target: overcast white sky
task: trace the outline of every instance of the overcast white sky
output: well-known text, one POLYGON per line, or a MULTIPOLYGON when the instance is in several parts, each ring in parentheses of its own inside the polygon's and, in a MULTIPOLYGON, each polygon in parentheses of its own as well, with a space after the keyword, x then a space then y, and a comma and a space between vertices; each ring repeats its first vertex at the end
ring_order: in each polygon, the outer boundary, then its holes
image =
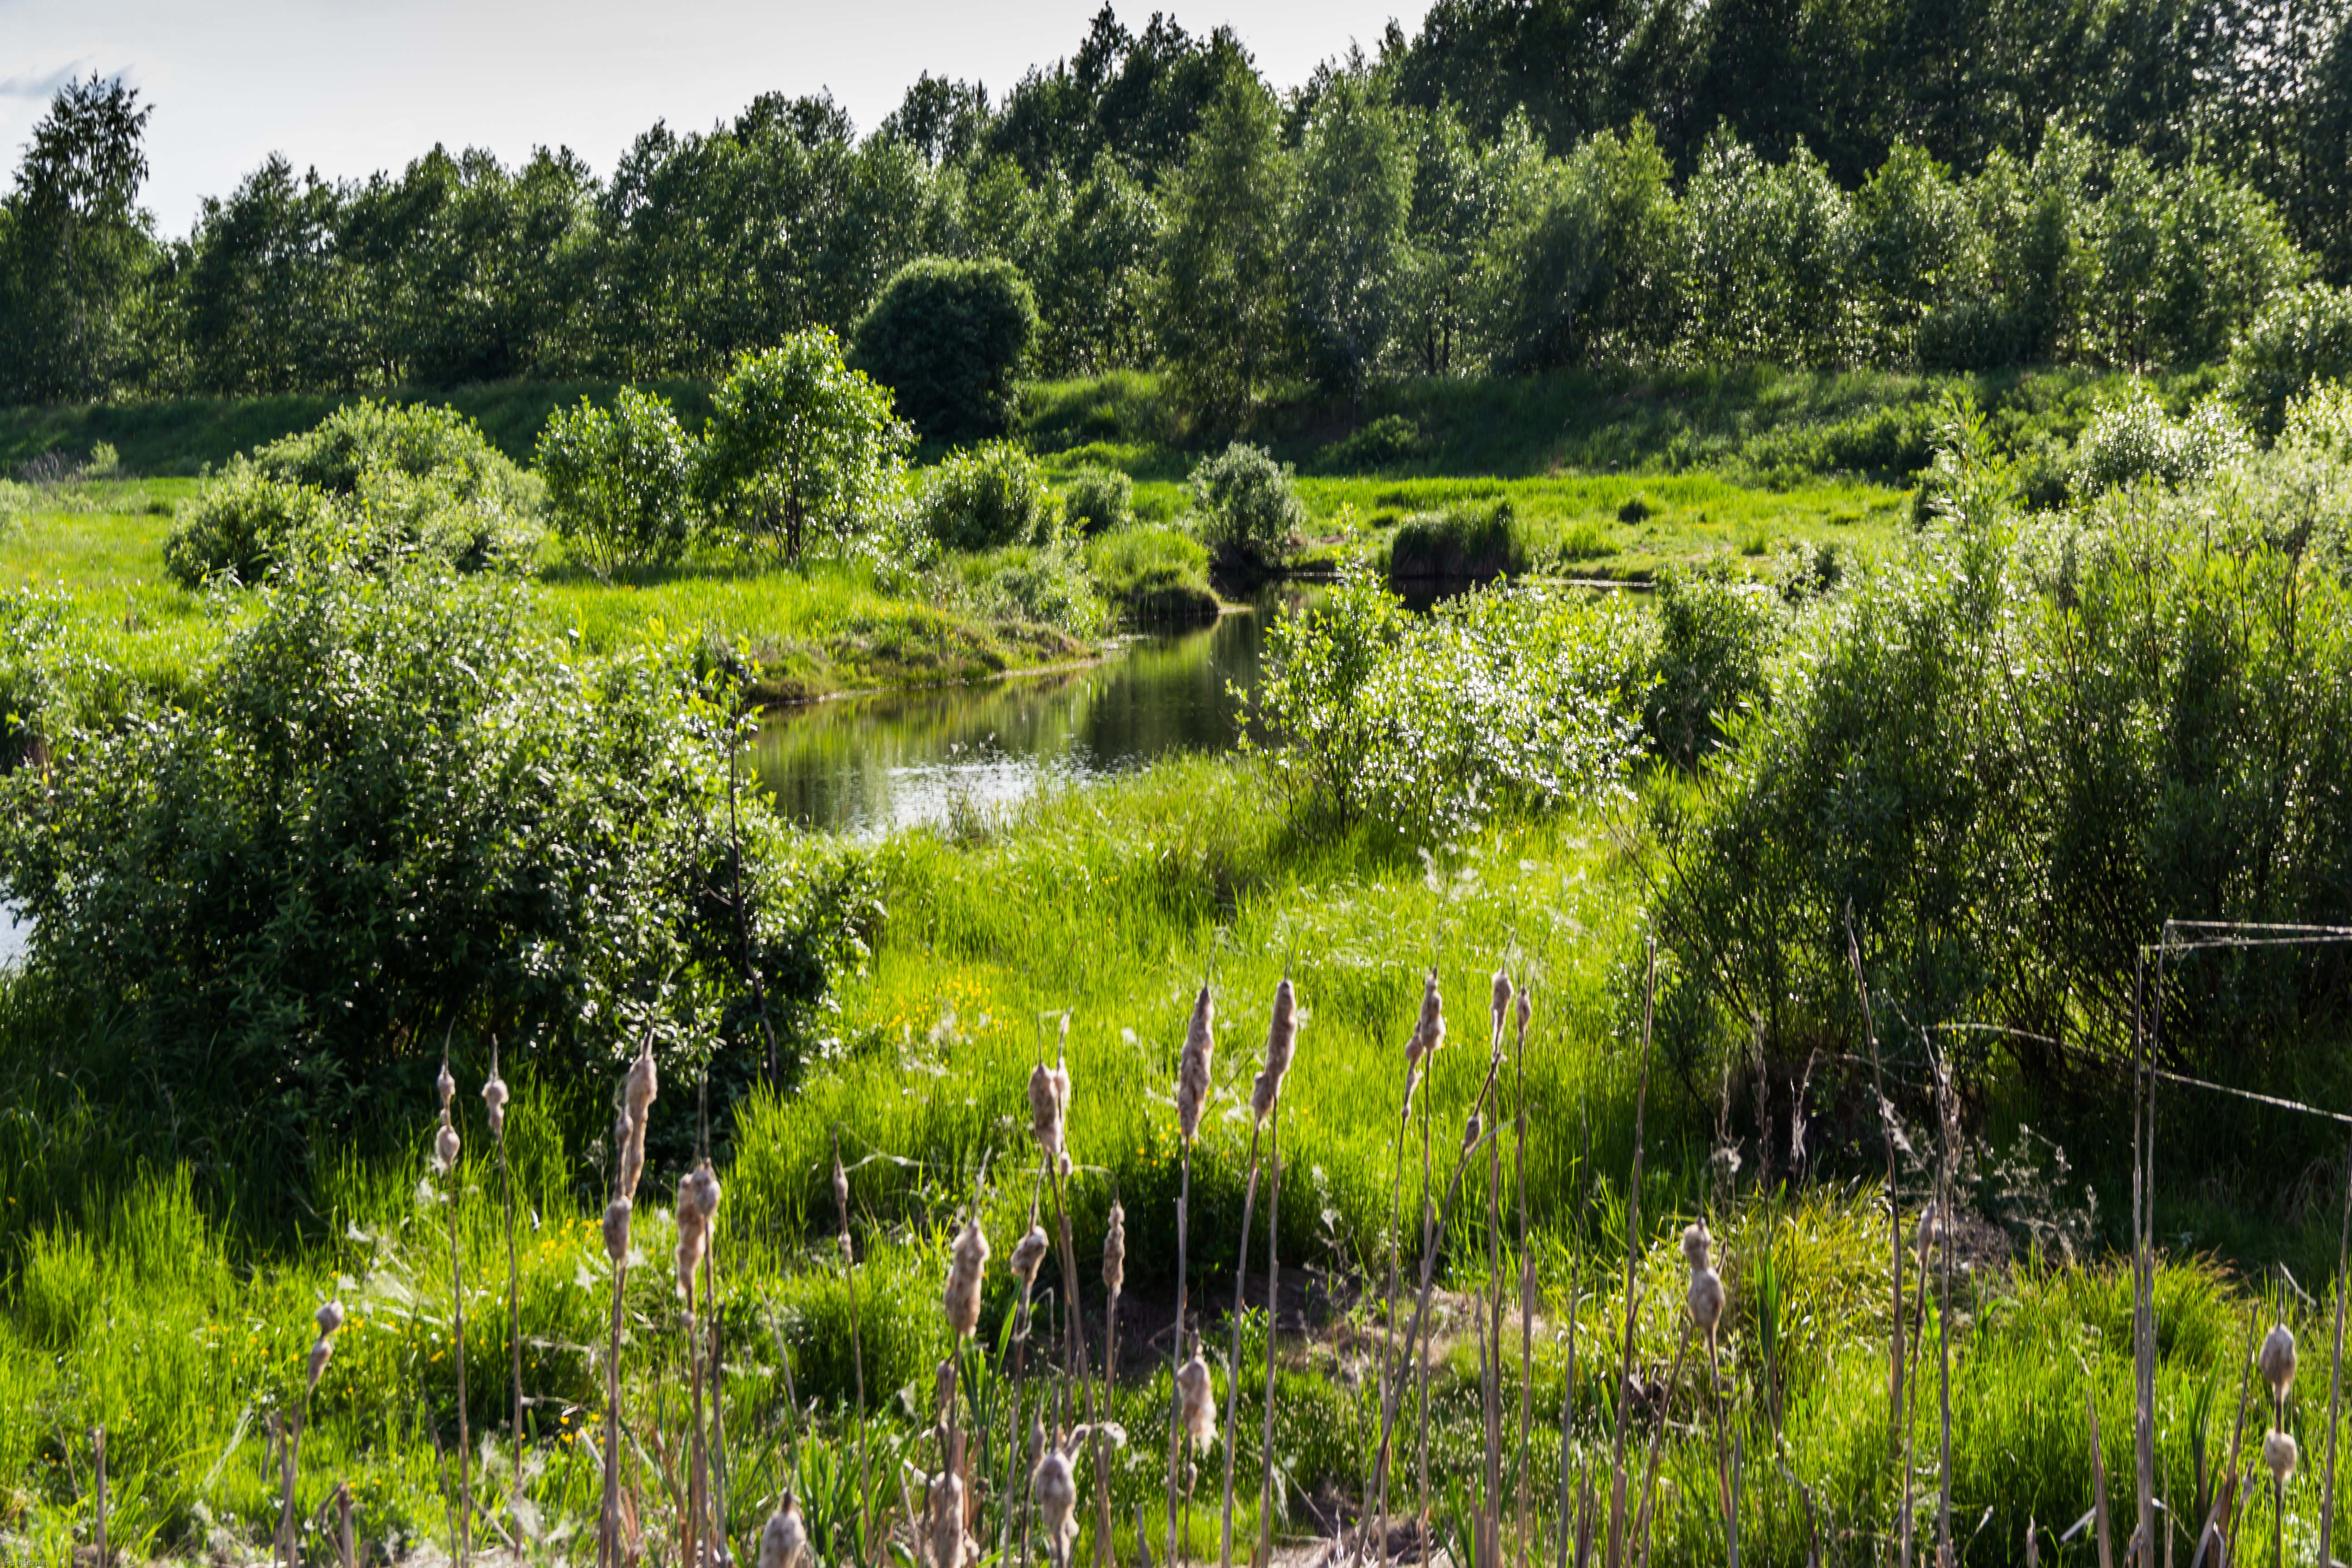
MULTIPOLYGON (((153 175, 145 198, 165 234, 185 233, 204 195, 222 195, 273 150, 334 177, 398 167, 435 143, 486 145, 512 163, 539 143, 568 145, 604 174, 631 137, 660 118, 679 128, 704 128, 767 89, 808 93, 828 86, 865 131, 888 112, 921 70, 982 80, 998 96, 1029 66, 1068 55, 1083 36, 1099 0, 1028 0, 995 5, 940 0, 866 0, 759 5, 734 0, 0 0, 0 142, 9 172, 55 88, 70 75, 122 73, 154 107, 148 143, 153 175)), ((1291 86, 1354 40, 1371 50, 1390 16, 1416 29, 1427 0, 1292 0, 1252 6, 1227 0, 1158 1, 1195 34, 1231 22, 1273 81, 1291 86)), ((1156 0, 1129 0, 1120 19, 1139 31, 1156 0)))

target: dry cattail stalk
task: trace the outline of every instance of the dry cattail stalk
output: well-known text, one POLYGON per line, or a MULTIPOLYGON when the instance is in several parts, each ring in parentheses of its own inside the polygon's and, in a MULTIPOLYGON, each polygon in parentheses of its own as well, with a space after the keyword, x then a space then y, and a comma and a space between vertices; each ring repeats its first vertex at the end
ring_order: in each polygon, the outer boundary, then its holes
POLYGON ((1180 1060, 1176 1098, 1180 1135, 1188 1147, 1197 1137, 1201 1118, 1212 1091, 1212 1073, 1214 1047, 1213 1005, 1210 987, 1204 983, 1198 992, 1180 1060))
POLYGON ((499 1074, 494 1064, 492 1073, 485 1083, 481 1092, 486 1107, 487 1121, 494 1138, 502 1137, 505 1111, 510 1098, 508 1086, 499 1074))
POLYGON ((1066 1143, 1066 1116, 1071 1083, 1066 1066, 1047 1067, 1041 1062, 1034 1068, 1028 1086, 1033 1133, 1044 1156, 1066 1173, 1069 1164, 1066 1143))
POLYGON ((618 1154, 614 1194, 603 1216, 603 1238, 613 1267, 613 1306, 605 1365, 607 1409, 598 1541, 598 1568, 620 1568, 623 1557, 619 1458, 621 1449, 621 1355, 625 1321, 625 1293, 634 1196, 643 1169, 647 1121, 658 1083, 648 1034, 625 1079, 615 1132, 618 1154))
POLYGON ((435 1173, 446 1176, 454 1171, 459 1155, 461 1145, 460 1136, 450 1119, 448 1110, 445 1108, 442 1111, 436 1140, 433 1160, 435 1173))
POLYGON ((1434 1055, 1444 1043, 1446 1030, 1437 971, 1433 968, 1428 976, 1417 1025, 1408 1047, 1408 1064, 1421 1064, 1434 1055))
POLYGON ((929 1480, 927 1496, 929 1563, 931 1568, 961 1568, 971 1557, 972 1545, 965 1527, 965 1485, 962 1479, 963 1440, 961 1432, 950 1435, 942 1472, 929 1480))
POLYGON ((2284 1324, 2276 1324, 2270 1330, 2261 1345, 2257 1359, 2258 1370, 2271 1388, 2276 1400, 2283 1401, 2294 1380, 2297 1363, 2295 1338, 2284 1324))
POLYGON ((451 1109, 457 1087, 446 1053, 435 1082, 440 1110, 446 1113, 451 1109))
POLYGON ((971 1337, 976 1330, 980 1314, 982 1277, 992 1249, 975 1214, 955 1240, 943 1296, 944 1311, 952 1334, 960 1339, 971 1337))
POLYGON ((2283 1485, 2297 1469, 2300 1454, 2294 1436, 2274 1427, 2266 1433, 2263 1442, 2264 1462, 2273 1474, 2274 1482, 2283 1485))
POLYGON ((1107 1291, 1115 1298, 1123 1292, 1124 1268, 1126 1255, 1126 1232, 1123 1205, 1115 1200, 1109 1210, 1104 1249, 1103 1278, 1107 1291))
POLYGON ((1500 1041, 1515 994, 1514 987, 1507 971, 1498 969, 1493 976, 1490 1005, 1490 1022, 1495 1040, 1500 1041))
POLYGON ((796 1500, 787 1493, 761 1528, 757 1558, 757 1568, 802 1568, 808 1561, 809 1543, 805 1525, 796 1500))
POLYGON ((1264 1121, 1276 1107, 1295 1051, 1297 1030, 1295 994, 1290 981, 1286 977, 1277 984, 1264 1065, 1254 1081, 1251 1104, 1255 1120, 1264 1121))
POLYGON ((632 1200, 619 1196, 607 1205, 602 1222, 602 1236, 609 1259, 616 1268, 625 1262, 630 1243, 631 1231, 632 1200))
POLYGON ((1175 1387, 1181 1429, 1186 1439, 1195 1450, 1205 1448, 1217 1441, 1217 1425, 1211 1370, 1197 1351, 1175 1373, 1175 1387))
POLYGON ((1056 1442, 1046 1444, 1031 1477, 1031 1497, 1038 1510, 1039 1521, 1045 1535, 1052 1562, 1059 1568, 1068 1563, 1070 1549, 1076 1533, 1075 1512, 1076 1499, 1074 1474, 1069 1455, 1056 1442))
POLYGON ((679 1292, 691 1302, 694 1291, 694 1279, 707 1253, 712 1221, 719 1200, 719 1184, 706 1160, 680 1180, 676 1208, 677 1233, 676 1261, 679 1292))
POLYGON ((1013 1335, 1016 1340, 1025 1340, 1029 1335, 1031 1297, 1036 1277, 1050 1247, 1050 1241, 1042 1227, 1034 1223, 1017 1244, 1009 1260, 1009 1268, 1020 1290, 1013 1335))
POLYGON ((320 1308, 314 1317, 318 1335, 309 1354, 306 1368, 306 1396, 315 1391, 331 1356, 332 1338, 345 1323, 345 1313, 341 1302, 331 1300, 320 1308))

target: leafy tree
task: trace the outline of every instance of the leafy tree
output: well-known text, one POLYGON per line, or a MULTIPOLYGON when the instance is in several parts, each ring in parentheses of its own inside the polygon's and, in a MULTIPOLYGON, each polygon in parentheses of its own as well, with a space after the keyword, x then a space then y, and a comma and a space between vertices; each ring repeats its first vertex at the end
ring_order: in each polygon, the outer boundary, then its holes
POLYGON ((1230 563, 1257 571, 1278 565, 1295 551, 1307 514, 1295 489, 1290 467, 1276 462, 1264 448, 1238 441, 1197 463, 1185 482, 1196 520, 1195 528, 1203 543, 1230 563))
POLYGON ((1412 156, 1396 115, 1362 75, 1340 76, 1322 93, 1305 131, 1287 226, 1293 278, 1310 369, 1328 391, 1356 399, 1395 331, 1412 201, 1412 156))
POLYGON ((1491 248, 1487 262, 1496 300, 1492 332, 1494 358, 1506 366, 1536 367, 1573 364, 1608 357, 1634 360, 1661 354, 1674 341, 1677 303, 1675 286, 1685 221, 1669 184, 1670 170, 1647 124, 1637 122, 1625 135, 1596 134, 1569 157, 1548 164, 1523 192, 1519 211, 1491 248))
POLYGON ((1017 544, 1052 544, 1060 535, 1063 508, 1047 486, 1041 468, 1024 449, 1009 442, 992 441, 950 454, 926 477, 919 513, 925 531, 943 548, 961 551, 987 551, 1017 544))
POLYGON ((1448 104, 1433 111, 1415 113, 1410 124, 1413 156, 1412 195, 1399 288, 1400 328, 1406 347, 1423 374, 1440 374, 1454 370, 1458 357, 1475 352, 1483 302, 1481 271, 1498 230, 1520 206, 1524 190, 1540 168, 1543 156, 1526 119, 1513 116, 1493 140, 1481 145, 1448 104))
POLYGON ((858 368, 892 390, 898 412, 926 436, 953 440, 1000 432, 1008 426, 1016 392, 1015 378, 1037 334, 1037 315, 1033 292, 1017 269, 1003 260, 968 262, 929 258, 910 264, 896 275, 857 328, 854 356, 858 368))
POLYGON ((919 151, 932 167, 971 160, 985 141, 992 118, 987 89, 982 85, 933 75, 925 70, 908 89, 898 108, 884 119, 876 134, 901 141, 919 151))
POLYGON ((198 389, 234 396, 351 385, 362 378, 360 309, 353 267, 334 249, 341 215, 341 194, 312 173, 299 181, 284 157, 273 154, 224 198, 206 198, 174 270, 192 383, 198 389))
POLYGON ((0 401, 37 402, 103 395, 129 368, 131 303, 155 255, 149 216, 136 205, 149 170, 142 140, 152 106, 141 106, 136 89, 94 75, 61 88, 32 133, 12 192, 0 205, 0 401))
POLYGON ((1170 186, 1159 331, 1176 385, 1184 401, 1214 424, 1242 425, 1267 389, 1292 363, 1290 289, 1284 262, 1282 222, 1290 186, 1289 160, 1278 142, 1278 119, 1271 95, 1254 79, 1230 81, 1194 137, 1187 161, 1170 186))
POLYGON ((1083 374, 1142 366, 1151 350, 1149 315, 1152 280, 1161 243, 1162 213, 1150 193, 1115 157, 1103 155, 1075 191, 1068 215, 1056 229, 1034 278, 1041 320, 1040 360, 1054 374, 1083 374))
POLYGON ((1920 325, 1943 300, 1960 260, 1969 216, 1948 171, 1918 146, 1897 146, 1853 196, 1853 272, 1863 320, 1859 326, 1872 356, 1881 363, 1910 363, 1917 357, 1920 325))
POLYGON ((548 510, 557 531, 604 578, 618 566, 667 563, 681 553, 691 533, 691 489, 695 448, 663 396, 625 385, 608 411, 583 397, 574 408, 556 410, 538 437, 535 466, 546 486, 548 510))
POLYGON ((1843 280, 1850 275, 1853 229, 1848 200, 1802 147, 1780 164, 1765 164, 1749 149, 1719 133, 1709 142, 1684 195, 1684 220, 1690 245, 1683 291, 1688 306, 1685 350, 1703 362, 1836 363, 1849 345, 1843 280))
POLYGON ((845 363, 835 335, 821 327, 794 334, 774 348, 743 355, 716 390, 705 430, 698 489, 718 529, 742 547, 762 546, 797 564, 811 534, 845 540, 873 525, 898 491, 911 432, 892 415, 889 392, 845 363))

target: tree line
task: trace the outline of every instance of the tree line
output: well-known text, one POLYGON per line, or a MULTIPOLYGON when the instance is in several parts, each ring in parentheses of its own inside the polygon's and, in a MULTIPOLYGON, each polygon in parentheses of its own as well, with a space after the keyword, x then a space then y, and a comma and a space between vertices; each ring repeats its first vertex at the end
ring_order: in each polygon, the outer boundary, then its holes
POLYGON ((1397 28, 1277 93, 1229 29, 1196 36, 1161 14, 1132 31, 1106 5, 1076 51, 1003 91, 927 74, 866 133, 829 97, 764 96, 706 132, 647 129, 603 176, 567 149, 541 149, 519 165, 437 147, 397 172, 332 182, 273 155, 173 238, 140 206, 149 109, 129 87, 94 78, 63 89, 32 137, 0 214, 0 401, 436 386, 519 377, 710 375, 744 353, 818 326, 848 337, 895 274, 925 257, 1007 260, 1033 289, 1039 322, 1025 368, 1050 376, 1165 364, 1193 406, 1228 417, 1301 377, 1349 396, 1373 377, 1566 364, 1744 360, 1968 368, 2068 361, 2137 365, 2209 361, 2285 289, 2352 277, 2352 49, 2341 0, 2068 0, 2039 8, 1980 0, 1439 0, 1412 37, 1397 28))

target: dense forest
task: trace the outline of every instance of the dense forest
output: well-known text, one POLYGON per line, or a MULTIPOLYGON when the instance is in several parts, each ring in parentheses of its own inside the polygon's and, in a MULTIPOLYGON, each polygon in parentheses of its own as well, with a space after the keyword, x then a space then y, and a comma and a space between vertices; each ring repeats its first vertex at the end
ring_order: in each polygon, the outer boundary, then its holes
POLYGON ((93 78, 62 90, 29 142, 0 215, 0 401, 20 405, 169 395, 438 386, 515 377, 698 375, 811 325, 849 333, 900 268, 926 256, 1009 260, 1028 280, 1041 321, 1028 370, 1048 377, 1164 363, 1196 406, 1236 416, 1283 383, 1354 395, 1368 378, 1576 364, 1749 362, 1970 368, 2063 362, 2139 367, 2207 363, 2295 289, 2352 280, 2352 42, 2341 0, 1438 0, 1412 37, 1397 26, 1288 90, 1265 82, 1233 31, 1197 35, 1161 13, 1133 30, 1105 6, 1074 52, 1002 90, 925 73, 881 123, 863 132, 831 98, 765 96, 706 131, 653 125, 602 175, 571 149, 541 149, 516 168, 482 151, 429 150, 400 171, 338 183, 274 155, 172 237, 141 206, 149 107, 123 84, 93 78))

